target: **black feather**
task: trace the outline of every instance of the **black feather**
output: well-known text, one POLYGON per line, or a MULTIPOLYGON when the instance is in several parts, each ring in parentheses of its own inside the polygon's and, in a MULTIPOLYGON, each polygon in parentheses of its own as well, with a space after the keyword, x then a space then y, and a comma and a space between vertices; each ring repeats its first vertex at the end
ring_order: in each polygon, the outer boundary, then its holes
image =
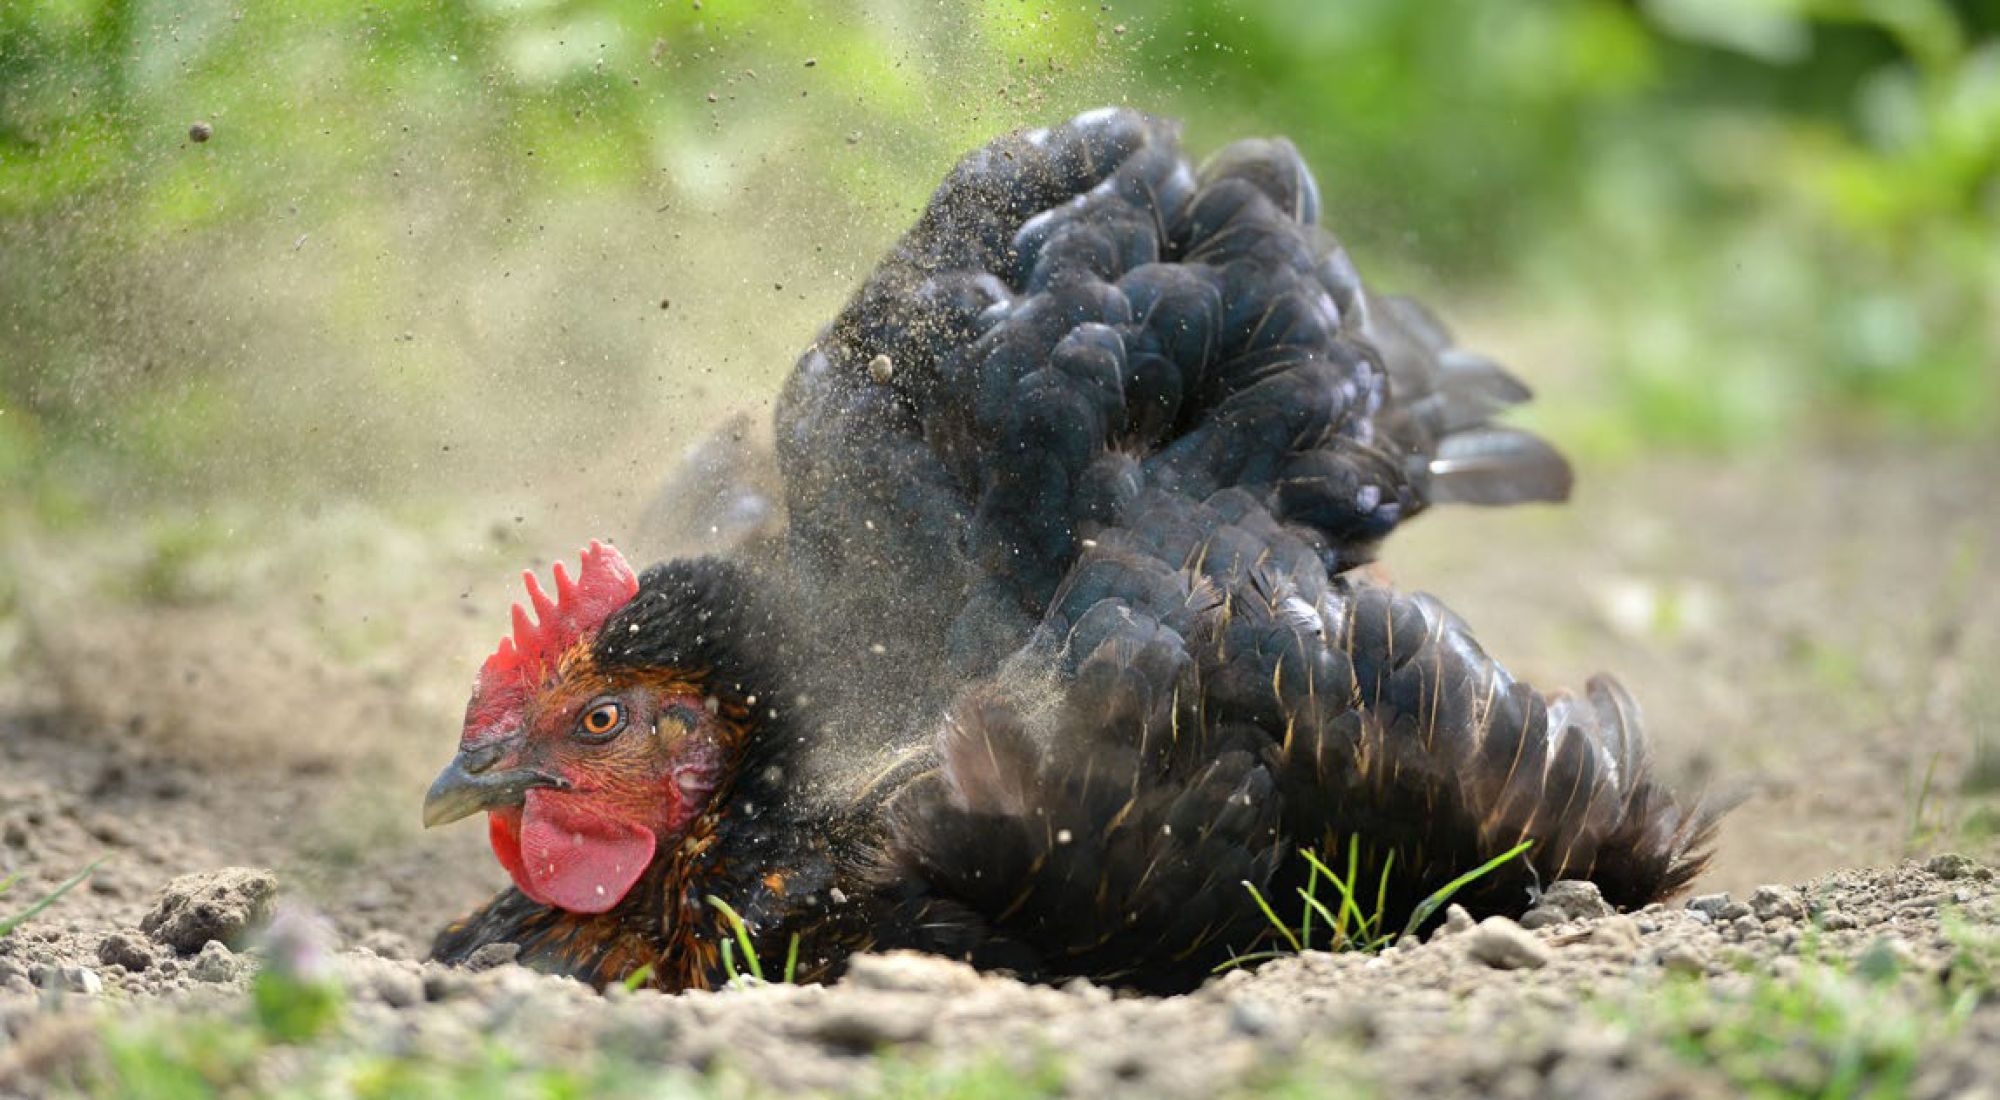
MULTIPOLYGON (((598 645, 607 667, 700 661, 734 692, 788 700, 745 761, 867 760, 805 793, 760 769, 724 803, 710 857, 762 937, 799 931, 824 977, 855 949, 912 946, 1044 978, 1080 974, 1149 989, 1183 989, 1271 933, 1250 892, 1289 898, 1306 880, 1300 849, 1365 850, 1369 875, 1391 866, 1391 921, 1450 878, 1528 839, 1529 858, 1481 881, 1465 899, 1489 911, 1519 911, 1535 878, 1591 877, 1616 904, 1639 905, 1682 888, 1702 864, 1714 815, 1678 804, 1654 776, 1635 705, 1611 680, 1547 696, 1513 679, 1438 602, 1360 583, 1351 574, 1401 522, 1438 502, 1500 504, 1565 498, 1572 476, 1560 453, 1532 435, 1492 423, 1529 390, 1493 361, 1456 347, 1441 321, 1414 300, 1372 294, 1320 220, 1320 190, 1293 146, 1281 139, 1237 142, 1194 170, 1170 122, 1110 109, 992 143, 952 169, 922 215, 799 362, 777 407, 776 436, 790 525, 775 576, 708 562, 656 567, 598 645)), ((504 897, 491 910, 531 935, 547 917, 504 897)), ((458 959, 496 929, 448 932, 439 951, 458 959)), ((658 899, 626 927, 674 928, 675 908, 658 899)), ((690 948, 659 931, 663 959, 690 948)))

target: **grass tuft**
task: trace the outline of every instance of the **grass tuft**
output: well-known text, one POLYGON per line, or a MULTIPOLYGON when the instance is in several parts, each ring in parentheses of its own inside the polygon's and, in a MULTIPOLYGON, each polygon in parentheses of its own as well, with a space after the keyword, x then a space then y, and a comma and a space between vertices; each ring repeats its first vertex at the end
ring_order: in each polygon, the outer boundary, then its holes
MULTIPOLYGON (((734 983, 744 976, 738 969, 736 951, 739 946, 750 976, 760 982, 766 980, 758 954, 752 941, 747 923, 733 907, 718 897, 710 894, 706 899, 707 903, 719 911, 729 926, 732 936, 723 940, 721 946, 721 957, 730 982, 734 983)), ((784 984, 791 984, 795 981, 799 947, 799 936, 795 931, 790 939, 787 957, 780 981, 784 984)))
POLYGON ((1308 885, 1298 890, 1302 911, 1295 927, 1282 918, 1257 887, 1246 880, 1242 884, 1286 947, 1234 956, 1217 967, 1217 972, 1311 950, 1379 952, 1404 937, 1412 936, 1458 892, 1525 853, 1534 842, 1525 841, 1451 880, 1417 904, 1402 929, 1393 932, 1385 929, 1389 885, 1396 859, 1392 848, 1374 881, 1372 902, 1364 906, 1359 837, 1349 837, 1344 871, 1335 869, 1313 851, 1301 849, 1300 854, 1308 863, 1308 885), (1316 919, 1326 932, 1321 943, 1314 941, 1316 919), (1322 895, 1323 889, 1337 896, 1337 905, 1322 895))

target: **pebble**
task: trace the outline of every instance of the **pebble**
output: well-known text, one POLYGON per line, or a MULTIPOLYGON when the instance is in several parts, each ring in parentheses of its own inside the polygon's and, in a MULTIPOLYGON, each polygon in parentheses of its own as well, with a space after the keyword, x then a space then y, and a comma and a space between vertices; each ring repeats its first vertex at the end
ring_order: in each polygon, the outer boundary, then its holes
POLYGON ((920 993, 931 992, 968 992, 982 982, 978 972, 966 964, 920 953, 899 951, 890 953, 858 955, 851 960, 841 985, 882 991, 920 993))
POLYGON ((363 935, 358 946, 384 959, 403 961, 414 959, 414 953, 408 939, 400 934, 386 929, 373 929, 363 935))
POLYGON ((158 942, 190 955, 212 940, 228 945, 241 943, 251 931, 269 920, 278 885, 276 877, 270 871, 237 867, 180 876, 166 886, 152 909, 141 919, 140 928, 158 942))
POLYGON ((1925 870, 1941 879, 1950 880, 1967 877, 1990 878, 1993 872, 1969 857, 1959 853, 1947 852, 1932 856, 1925 864, 1925 870))
MULTIPOLYGON (((367 986, 384 1003, 396 1008, 409 1008, 424 1001, 426 992, 423 980, 413 968, 390 964, 377 964, 367 973, 367 986)), ((622 985, 614 987, 622 991, 622 985)))
POLYGON ((474 971, 482 971, 512 964, 518 960, 521 951, 517 944, 505 942, 495 942, 483 945, 472 952, 465 960, 465 968, 474 971))
POLYGON ((1536 929, 1564 923, 1573 920, 1597 918, 1610 915, 1612 910, 1604 900, 1598 885, 1587 881, 1563 880, 1549 886, 1519 922, 1524 929, 1536 929))
POLYGON ((212 940, 203 946, 189 968, 190 975, 198 981, 213 983, 227 983, 237 976, 238 962, 228 947, 219 941, 212 940))
POLYGON ((70 992, 93 996, 103 993, 103 984, 101 978, 94 970, 85 967, 73 966, 64 968, 59 972, 63 987, 70 992))
POLYGON ((926 1037, 931 1031, 933 1018, 926 1005, 883 997, 862 998, 856 997, 827 1011, 805 1029, 811 1037, 832 1046, 865 1051, 881 1046, 915 1041, 926 1037))
POLYGON ((1514 921, 1500 916, 1492 916, 1481 922, 1467 935, 1466 946, 1470 957, 1492 968, 1506 970, 1540 968, 1548 963, 1550 955, 1548 948, 1514 921))
POLYGON ((871 380, 878 385, 888 384, 894 378, 894 364, 892 358, 885 354, 877 354, 868 364, 868 373, 871 380))
POLYGON ((1270 1034, 1276 1029, 1280 1021, 1277 1012, 1265 1001, 1253 999, 1236 999, 1229 1004, 1229 1020, 1231 1028, 1241 1034, 1254 1037, 1270 1034))
POLYGON ((1748 903, 1753 914, 1761 920, 1797 920, 1804 916, 1805 911, 1795 892, 1786 886, 1764 885, 1754 891, 1748 903))
POLYGON ((1453 903, 1447 907, 1444 922, 1434 930, 1430 938, 1432 942, 1451 936, 1458 935, 1471 930, 1476 926, 1468 911, 1461 904, 1453 903))
POLYGON ((1687 908, 1706 917, 1710 921, 1717 923, 1727 923, 1752 912, 1749 906, 1735 900, 1726 892, 1693 897, 1687 904, 1687 908))
POLYGON ((1629 916, 1614 915, 1600 920, 1591 928, 1589 940, 1593 945, 1617 950, 1628 954, 1636 952, 1641 942, 1641 930, 1638 922, 1629 916))
POLYGON ((150 940, 138 935, 121 931, 109 934, 98 944, 97 955, 100 962, 107 966, 114 965, 121 966, 130 973, 139 973, 152 967, 156 960, 155 951, 150 940))
POLYGON ((1656 956, 1658 964, 1668 972, 1689 975, 1700 975, 1706 970, 1707 960, 1699 950, 1689 944, 1676 944, 1664 946, 1656 956))

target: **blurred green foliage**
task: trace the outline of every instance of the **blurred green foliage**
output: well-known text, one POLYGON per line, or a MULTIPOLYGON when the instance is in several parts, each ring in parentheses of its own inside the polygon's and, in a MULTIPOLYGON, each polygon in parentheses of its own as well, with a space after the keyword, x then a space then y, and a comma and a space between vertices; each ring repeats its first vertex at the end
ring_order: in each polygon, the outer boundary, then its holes
POLYGON ((1104 101, 1182 115, 1197 149, 1256 132, 1289 133, 1319 169, 1333 225, 1382 285, 1476 304, 1552 362, 1519 364, 1544 390, 1566 444, 1605 451, 1893 436, 1978 436, 2000 422, 2000 5, 1939 0, 1119 0, 1111 3, 740 0, 525 0, 231 3, 214 0, 9 0, 0 24, 0 483, 35 483, 51 520, 75 514, 77 500, 188 496, 246 483, 391 488, 481 474, 514 456, 574 449, 582 424, 636 464, 666 423, 765 395, 958 153, 1004 128, 1048 122, 1104 101))

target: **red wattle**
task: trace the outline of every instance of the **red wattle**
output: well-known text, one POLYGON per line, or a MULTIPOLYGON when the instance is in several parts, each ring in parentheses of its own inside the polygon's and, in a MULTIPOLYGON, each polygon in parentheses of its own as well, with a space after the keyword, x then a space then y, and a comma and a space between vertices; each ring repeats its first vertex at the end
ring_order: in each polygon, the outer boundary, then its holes
POLYGON ((522 811, 518 806, 489 811, 488 817, 490 845, 497 859, 517 885, 526 893, 528 888, 520 850, 520 838, 522 811))
POLYGON ((534 901, 579 913, 601 913, 613 907, 630 891, 650 862, 657 843, 652 831, 636 823, 597 811, 575 795, 540 788, 527 793, 523 810, 492 813, 489 834, 496 856, 522 891, 534 901))

